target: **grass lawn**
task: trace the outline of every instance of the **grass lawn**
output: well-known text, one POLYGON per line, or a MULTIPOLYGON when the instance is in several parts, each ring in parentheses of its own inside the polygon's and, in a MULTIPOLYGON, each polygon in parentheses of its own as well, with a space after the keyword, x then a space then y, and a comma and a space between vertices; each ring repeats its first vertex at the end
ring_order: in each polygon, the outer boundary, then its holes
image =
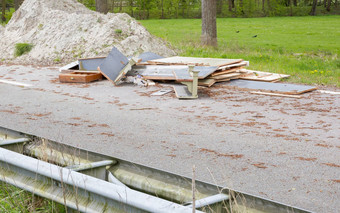
POLYGON ((146 20, 140 21, 151 33, 164 39, 169 42, 172 46, 178 50, 179 55, 186 56, 221 58, 240 58, 251 61, 249 69, 288 74, 293 76, 286 81, 292 82, 319 85, 327 85, 340 87, 340 16, 318 16, 316 17, 279 17, 257 18, 225 18, 217 20, 218 38, 219 48, 207 48, 200 46, 201 20, 197 19, 146 20))

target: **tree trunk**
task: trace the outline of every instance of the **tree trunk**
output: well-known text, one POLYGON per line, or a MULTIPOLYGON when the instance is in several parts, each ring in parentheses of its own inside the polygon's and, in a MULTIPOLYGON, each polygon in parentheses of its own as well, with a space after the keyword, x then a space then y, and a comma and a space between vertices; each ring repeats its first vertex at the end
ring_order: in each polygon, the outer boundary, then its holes
POLYGON ((108 5, 107 0, 96 0, 96 11, 102 13, 106 14, 108 11, 108 5))
POLYGON ((6 21, 5 15, 6 11, 6 0, 2 0, 2 16, 1 14, 2 19, 1 17, 2 21, 6 22, 4 21, 6 21))
POLYGON ((324 0, 323 3, 323 4, 326 9, 327 5, 327 0, 324 0))
POLYGON ((271 11, 271 7, 270 0, 267 0, 267 3, 269 11, 271 11))
POLYGON ((327 6, 326 10, 329 12, 330 12, 331 2, 331 0, 328 0, 327 2, 327 6))
POLYGON ((231 0, 232 2, 232 8, 235 8, 235 0, 231 0))
POLYGON ((216 16, 216 9, 217 4, 216 0, 202 0, 202 30, 201 41, 202 45, 215 46, 217 46, 217 37, 216 16))
POLYGON ((293 0, 293 3, 296 8, 297 6, 297 0, 293 0))
POLYGON ((119 12, 122 12, 122 8, 123 0, 120 0, 120 5, 119 12))
POLYGON ((316 11, 317 1, 319 0, 313 0, 313 3, 312 8, 310 12, 311 17, 312 16, 315 16, 316 15, 316 11))
POLYGON ((161 19, 164 19, 164 0, 161 0, 161 19))
POLYGON ((228 0, 228 7, 230 12, 232 12, 233 5, 232 4, 232 0, 228 0))
POLYGON ((130 9, 131 17, 135 16, 134 15, 133 6, 133 0, 130 0, 129 4, 130 2, 130 9))
POLYGON ((337 8, 338 2, 338 0, 335 0, 335 4, 334 2, 335 8, 337 8))
POLYGON ((220 15, 222 14, 223 5, 223 1, 225 0, 217 0, 217 14, 220 15))
POLYGON ((262 11, 265 12, 265 0, 262 0, 262 11))

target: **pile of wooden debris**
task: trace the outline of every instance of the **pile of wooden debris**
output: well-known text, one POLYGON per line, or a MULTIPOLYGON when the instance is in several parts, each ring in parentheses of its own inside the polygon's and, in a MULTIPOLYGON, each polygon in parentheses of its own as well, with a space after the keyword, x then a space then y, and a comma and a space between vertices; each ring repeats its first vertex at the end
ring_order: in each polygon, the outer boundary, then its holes
POLYGON ((302 86, 304 85, 275 84, 273 83, 290 76, 288 75, 257 71, 245 69, 245 67, 249 66, 249 62, 242 59, 194 58, 196 57, 180 57, 178 56, 165 58, 154 53, 149 52, 141 54, 138 58, 128 58, 121 53, 118 49, 114 48, 107 57, 80 59, 60 69, 61 73, 59 77, 61 82, 81 82, 85 83, 102 79, 103 76, 117 85, 128 79, 129 82, 136 82, 136 79, 146 84, 151 81, 160 81, 164 83, 181 83, 173 85, 177 97, 181 99, 189 99, 198 97, 198 86, 212 87, 215 83, 227 82, 229 86, 238 87, 253 90, 258 90, 256 94, 263 90, 286 95, 294 95, 299 94, 317 89, 316 87, 302 86))

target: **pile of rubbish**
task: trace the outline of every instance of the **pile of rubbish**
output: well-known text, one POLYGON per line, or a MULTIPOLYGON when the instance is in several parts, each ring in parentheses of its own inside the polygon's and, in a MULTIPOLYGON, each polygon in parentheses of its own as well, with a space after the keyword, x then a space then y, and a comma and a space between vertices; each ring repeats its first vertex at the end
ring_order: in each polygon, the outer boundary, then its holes
POLYGON ((138 55, 144 52, 154 52, 166 56, 172 56, 176 54, 165 41, 152 35, 138 22, 127 14, 121 13, 114 13, 103 14, 90 10, 76 0, 25 0, 21 6, 13 15, 8 24, 4 27, 0 26, 0 61, 11 63, 47 65, 65 63, 71 62, 78 58, 106 56, 115 45, 124 55, 138 55), (21 56, 17 57, 14 55, 15 47, 18 43, 32 45, 31 51, 21 56))
MULTIPOLYGON (((197 58, 193 57, 182 57, 178 56, 170 57, 164 57, 152 52, 146 52, 141 54, 137 57, 127 57, 115 47, 114 47, 107 57, 85 58, 71 63, 61 68, 59 78, 60 82, 67 83, 77 82, 78 83, 87 83, 105 78, 109 80, 116 86, 124 82, 130 82, 140 85, 146 86, 154 84, 154 81, 172 84, 177 97, 180 99, 193 99, 198 98, 198 92, 199 86, 210 87, 217 83, 224 83, 224 85, 252 90, 256 90, 255 94, 271 95, 293 97, 299 97, 295 95, 318 89, 315 87, 290 84, 280 84, 274 83, 290 76, 288 75, 271 73, 245 69, 250 63, 241 59, 197 58)), ((169 91, 160 91, 159 96, 169 91)))

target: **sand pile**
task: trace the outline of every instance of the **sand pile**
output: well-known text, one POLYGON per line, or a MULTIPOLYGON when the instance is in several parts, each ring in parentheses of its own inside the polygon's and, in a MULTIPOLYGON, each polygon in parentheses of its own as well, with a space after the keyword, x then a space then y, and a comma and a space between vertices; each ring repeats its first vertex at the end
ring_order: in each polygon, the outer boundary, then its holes
POLYGON ((11 61, 15 63, 30 64, 46 64, 65 63, 81 58, 87 57, 106 56, 114 46, 127 56, 135 55, 147 51, 151 51, 164 56, 170 56, 176 54, 167 45, 164 41, 151 35, 148 31, 135 20, 126 14, 114 14, 110 13, 106 15, 95 12, 88 9, 83 5, 74 0, 25 0, 21 7, 13 15, 11 19, 4 29, 0 27, 0 61, 11 61), (15 58, 14 53, 14 48, 16 43, 30 43, 35 46, 28 54, 15 58))

